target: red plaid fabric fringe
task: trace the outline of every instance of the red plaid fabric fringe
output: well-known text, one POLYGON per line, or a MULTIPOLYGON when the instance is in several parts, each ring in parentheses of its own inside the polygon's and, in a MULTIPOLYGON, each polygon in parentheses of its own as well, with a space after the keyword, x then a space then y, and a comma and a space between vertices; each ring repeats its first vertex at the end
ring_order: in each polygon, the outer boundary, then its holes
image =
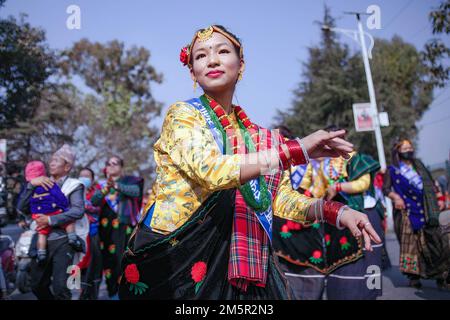
MULTIPOLYGON (((239 190, 237 190, 235 202, 235 212, 230 247, 230 254, 228 270, 228 279, 231 284, 243 291, 247 291, 248 286, 251 284, 261 287, 265 287, 267 276, 270 247, 269 239, 263 228, 259 222, 255 212, 247 206, 243 197, 239 190)), ((274 200, 282 171, 278 171, 275 175, 265 176, 268 188, 272 195, 272 201, 274 200)), ((261 129, 258 128, 260 133, 260 142, 265 142, 265 145, 258 144, 257 151, 271 148, 272 142, 272 135, 269 130, 261 129)), ((278 142, 283 141, 280 135, 278 142)))

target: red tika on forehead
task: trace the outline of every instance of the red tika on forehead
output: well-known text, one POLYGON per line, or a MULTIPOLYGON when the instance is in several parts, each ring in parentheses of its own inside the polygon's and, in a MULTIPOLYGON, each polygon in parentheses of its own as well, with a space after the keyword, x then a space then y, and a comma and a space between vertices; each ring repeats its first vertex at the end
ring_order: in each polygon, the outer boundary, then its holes
POLYGON ((184 66, 189 65, 187 66, 191 67, 190 62, 190 55, 194 44, 197 39, 200 41, 206 41, 211 37, 214 32, 220 33, 232 42, 235 46, 239 48, 239 55, 241 59, 243 56, 243 49, 241 45, 233 36, 217 27, 214 25, 197 32, 194 36, 190 44, 182 48, 180 54, 180 60, 184 66))

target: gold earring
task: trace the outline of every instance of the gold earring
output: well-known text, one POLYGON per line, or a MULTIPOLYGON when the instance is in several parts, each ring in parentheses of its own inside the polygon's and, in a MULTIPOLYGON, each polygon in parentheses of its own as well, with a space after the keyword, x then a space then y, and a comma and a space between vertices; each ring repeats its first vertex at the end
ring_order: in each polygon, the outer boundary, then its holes
POLYGON ((242 72, 239 72, 238 77, 238 81, 241 81, 243 77, 243 76, 242 72))
POLYGON ((194 82, 193 86, 194 92, 196 91, 197 87, 197 82, 195 79, 194 82))

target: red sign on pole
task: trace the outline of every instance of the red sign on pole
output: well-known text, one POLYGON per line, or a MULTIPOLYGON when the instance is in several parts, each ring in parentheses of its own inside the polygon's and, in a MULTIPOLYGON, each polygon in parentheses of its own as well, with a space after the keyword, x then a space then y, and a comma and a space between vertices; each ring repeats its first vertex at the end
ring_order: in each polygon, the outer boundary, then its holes
POLYGON ((375 123, 372 115, 370 103, 356 103, 358 104, 353 104, 353 111, 356 131, 360 132, 363 131, 374 131, 375 129, 375 123))

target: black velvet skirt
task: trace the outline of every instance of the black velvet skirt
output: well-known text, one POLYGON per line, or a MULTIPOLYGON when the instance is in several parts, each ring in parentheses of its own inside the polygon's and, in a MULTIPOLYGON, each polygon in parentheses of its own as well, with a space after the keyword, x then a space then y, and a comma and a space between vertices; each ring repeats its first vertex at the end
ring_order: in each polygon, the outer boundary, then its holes
POLYGON ((174 299, 253 300, 261 299, 266 300, 290 299, 290 290, 286 280, 279 267, 277 258, 272 252, 269 259, 268 276, 265 287, 249 286, 245 293, 229 283, 227 277, 229 256, 234 210, 235 190, 224 190, 217 192, 210 196, 182 227, 167 235, 162 235, 152 231, 142 223, 138 225, 129 242, 129 248, 124 255, 119 290, 119 299, 159 299, 170 300, 174 299))

